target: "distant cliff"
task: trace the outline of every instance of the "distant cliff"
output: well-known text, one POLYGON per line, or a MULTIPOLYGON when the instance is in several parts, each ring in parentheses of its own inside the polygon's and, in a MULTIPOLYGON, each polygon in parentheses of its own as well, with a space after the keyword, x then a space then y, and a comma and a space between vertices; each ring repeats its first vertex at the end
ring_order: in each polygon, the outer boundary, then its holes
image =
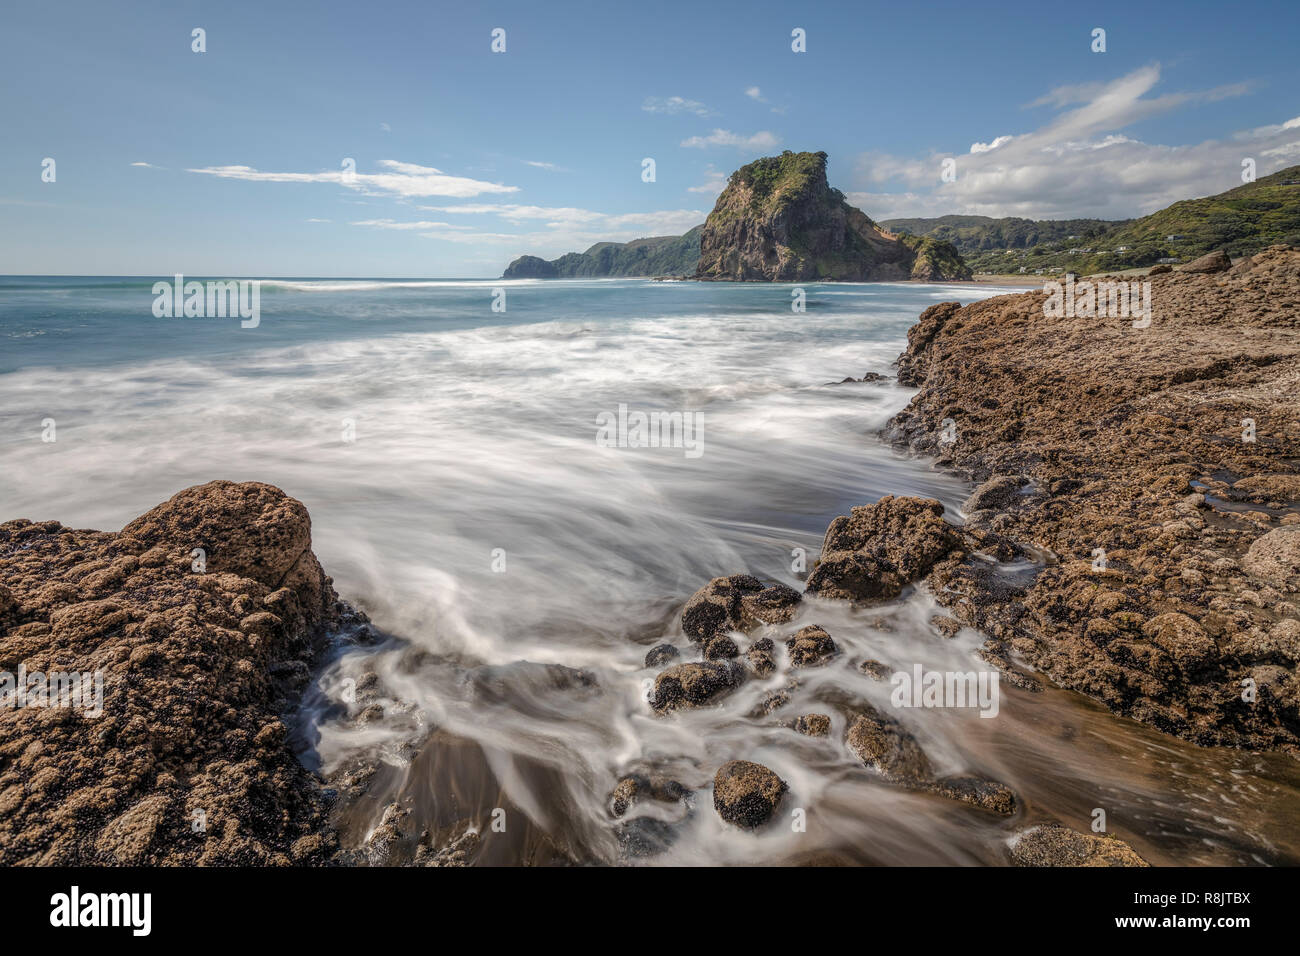
POLYGON ((758 159, 734 172, 703 227, 697 279, 787 281, 841 280, 864 281, 967 279, 972 275, 955 249, 948 243, 926 237, 908 237, 905 242, 884 231, 861 211, 849 205, 841 192, 828 186, 825 152, 784 152, 781 156, 758 159))
POLYGON ((603 242, 595 244, 583 253, 570 253, 550 261, 528 255, 517 257, 505 270, 503 278, 579 278, 583 277, 689 275, 695 272, 700 253, 700 235, 704 226, 698 226, 681 236, 651 237, 625 243, 603 242))
POLYGON ((570 253, 552 261, 525 254, 509 263, 503 278, 570 278, 624 276, 689 276, 711 280, 812 281, 822 279, 853 281, 947 280, 972 278, 970 270, 953 244, 935 236, 895 235, 846 202, 843 193, 827 184, 825 152, 785 152, 779 156, 760 159, 734 172, 706 222, 681 236, 644 238, 625 243, 601 242, 582 253, 570 253))

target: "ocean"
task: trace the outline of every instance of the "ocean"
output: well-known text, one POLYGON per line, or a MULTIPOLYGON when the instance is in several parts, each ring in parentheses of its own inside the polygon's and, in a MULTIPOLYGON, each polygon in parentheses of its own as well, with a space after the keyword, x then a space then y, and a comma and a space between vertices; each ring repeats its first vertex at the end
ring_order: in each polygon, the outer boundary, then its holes
POLYGON ((271 482, 305 503, 313 519, 313 547, 342 597, 364 610, 390 639, 376 648, 344 648, 323 666, 295 723, 305 761, 331 778, 364 764, 381 766, 344 813, 344 832, 363 838, 391 801, 408 806, 419 826, 449 837, 508 820, 483 862, 745 863, 802 860, 919 864, 1003 862, 1015 828, 1054 820, 1087 832, 1101 807, 1114 831, 1153 863, 1297 863, 1299 838, 1280 807, 1296 805, 1295 776, 1284 757, 1201 749, 1114 715, 1080 695, 1050 688, 1036 695, 1003 684, 998 719, 950 709, 907 711, 902 717, 941 773, 978 773, 1011 786, 1024 805, 1016 821, 878 781, 844 748, 840 705, 857 697, 887 708, 891 688, 856 669, 868 657, 898 669, 977 670, 980 636, 968 629, 945 641, 928 622, 939 606, 920 590, 872 610, 809 601, 795 624, 821 623, 845 652, 829 667, 801 672, 787 707, 760 719, 747 712, 790 675, 751 682, 720 706, 659 718, 647 706, 646 650, 665 639, 690 654, 677 626, 682 603, 713 576, 744 572, 799 587, 831 518, 890 493, 935 496, 958 522, 967 483, 883 445, 876 433, 910 398, 889 369, 921 310, 939 301, 980 299, 1002 290, 967 285, 807 284, 805 312, 793 312, 790 285, 598 280, 262 280, 258 324, 245 329, 238 318, 156 318, 152 278, 0 277, 0 518, 58 519, 68 526, 115 530, 182 488, 217 478, 271 482), (803 822, 746 834, 725 826, 709 806, 712 772, 728 759, 758 760, 787 779, 803 822), (607 795, 628 772, 666 773, 695 792, 685 804, 638 803, 623 821, 610 817, 607 795), (804 738, 782 722, 811 711, 833 715, 830 738, 804 738), (673 422, 656 448, 621 427, 641 415, 673 422), (346 695, 359 682, 378 688, 364 716, 346 695), (586 679, 569 682, 547 664, 584 670, 586 679), (840 382, 869 372, 889 376, 886 382, 840 382))

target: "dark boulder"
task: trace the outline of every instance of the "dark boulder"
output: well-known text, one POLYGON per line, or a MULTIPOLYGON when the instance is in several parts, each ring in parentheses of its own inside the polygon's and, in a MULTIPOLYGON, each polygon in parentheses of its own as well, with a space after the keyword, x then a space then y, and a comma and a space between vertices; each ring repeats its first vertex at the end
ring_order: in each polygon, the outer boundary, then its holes
POLYGON ((760 764, 741 760, 734 760, 725 764, 717 771, 714 781, 714 806, 719 815, 727 822, 745 829, 754 829, 770 819, 789 786, 777 774, 760 764))

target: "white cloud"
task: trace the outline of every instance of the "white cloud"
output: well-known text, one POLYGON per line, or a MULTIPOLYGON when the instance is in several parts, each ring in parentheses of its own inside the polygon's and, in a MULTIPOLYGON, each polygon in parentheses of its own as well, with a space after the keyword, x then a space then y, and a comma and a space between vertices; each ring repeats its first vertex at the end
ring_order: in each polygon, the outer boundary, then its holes
POLYGON ((761 103, 765 103, 768 101, 762 96, 761 89, 757 86, 751 86, 745 90, 745 95, 754 100, 761 103))
POLYGON ((540 161, 524 160, 525 164, 533 167, 551 171, 559 171, 560 167, 553 163, 540 161))
POLYGON ((404 197, 444 196, 454 198, 467 198, 486 193, 510 193, 519 191, 517 187, 449 175, 435 168, 393 160, 380 160, 378 165, 387 171, 375 173, 347 172, 343 170, 308 173, 265 172, 243 165, 191 168, 189 172, 236 180, 284 183, 333 183, 374 195, 383 194, 404 197))
POLYGON ((1300 153, 1300 119, 1238 132, 1223 139, 1176 146, 1144 142, 1125 132, 1129 126, 1163 113, 1246 93, 1243 83, 1203 91, 1151 94, 1161 78, 1159 65, 1144 67, 1110 82, 1058 88, 1032 105, 1053 105, 1058 112, 1037 129, 970 144, 968 154, 935 152, 914 158, 870 153, 858 158, 857 179, 865 188, 849 194, 849 199, 874 218, 970 214, 1035 218, 1129 218, 1149 213, 1179 200, 1221 192, 1241 184, 1241 161, 1254 157, 1260 177, 1295 162, 1300 153), (941 182, 941 164, 946 157, 956 159, 956 181, 941 182))
POLYGON ((493 203, 476 203, 451 206, 420 206, 424 211, 459 214, 479 214, 496 215, 512 223, 535 220, 545 220, 556 225, 564 224, 569 225, 599 221, 604 217, 602 213, 574 207, 551 207, 528 205, 493 203))
POLYGON ((140 167, 144 168, 157 169, 162 168, 147 162, 132 162, 130 165, 133 167, 140 167))
POLYGON ((715 128, 708 136, 694 136, 682 141, 680 145, 687 148, 704 148, 716 146, 733 147, 749 151, 769 149, 779 144, 781 140, 777 135, 769 131, 760 131, 750 136, 744 136, 728 130, 715 128))
MULTIPOLYGON (((441 228, 458 228, 448 223, 435 221, 397 221, 390 219, 371 219, 373 220, 353 221, 351 225, 358 226, 380 228, 395 230, 414 231, 441 228)), ((322 221, 320 220, 308 220, 312 221, 322 221)))
POLYGON ((575 230, 579 227, 597 227, 617 232, 632 231, 636 233, 628 238, 683 232, 704 220, 706 213, 699 210, 671 210, 617 214, 610 214, 574 207, 549 207, 486 203, 475 203, 450 206, 421 206, 424 210, 444 213, 472 215, 495 215, 512 224, 541 220, 551 230, 575 230))
POLYGON ((524 252, 552 259, 567 252, 582 251, 601 241, 623 242, 651 236, 679 235, 704 221, 707 212, 695 209, 684 209, 612 214, 567 207, 543 207, 475 203, 441 207, 420 207, 432 210, 470 215, 494 215, 506 222, 536 222, 544 228, 512 233, 442 222, 377 220, 359 221, 352 225, 417 232, 421 237, 493 249, 506 261, 524 252))
POLYGON ((329 223, 333 221, 329 219, 315 218, 310 218, 305 221, 311 223, 329 223))
POLYGON ((724 173, 709 165, 706 170, 706 181, 698 185, 688 187, 687 191, 715 197, 726 187, 729 179, 728 174, 724 173))
POLYGON ((667 98, 647 97, 642 106, 642 110, 650 113, 672 114, 689 113, 699 116, 706 116, 711 115, 713 111, 703 103, 678 96, 672 96, 667 98))
POLYGON ((381 131, 387 132, 391 132, 391 126, 385 122, 381 122, 380 127, 381 131))
POLYGON ((969 152, 973 154, 989 152, 1011 141, 1014 137, 1007 135, 997 137, 989 143, 973 143, 970 147, 969 152))

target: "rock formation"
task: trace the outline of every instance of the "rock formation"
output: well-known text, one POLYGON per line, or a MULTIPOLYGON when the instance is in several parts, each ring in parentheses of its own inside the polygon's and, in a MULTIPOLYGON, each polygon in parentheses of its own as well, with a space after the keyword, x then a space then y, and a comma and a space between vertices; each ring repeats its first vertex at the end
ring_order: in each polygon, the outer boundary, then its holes
POLYGON ((69 529, 56 521, 13 520, 0 524, 0 671, 97 674, 102 678, 102 714, 76 706, 0 706, 0 864, 137 865, 175 864, 268 865, 325 862, 336 846, 319 785, 295 757, 282 719, 308 680, 308 662, 328 631, 352 613, 341 604, 311 550, 310 520, 304 505, 268 484, 217 481, 184 490, 115 533, 69 529))
MULTIPOLYGON (((1300 751, 1300 443, 1300 250, 1276 245, 1221 272, 1175 271, 1152 277, 1152 321, 1136 328, 1131 317, 1047 317, 1043 292, 1006 295, 962 307, 948 302, 927 309, 909 335, 907 351, 899 358, 899 380, 920 390, 886 430, 890 436, 981 483, 968 502, 963 547, 937 560, 928 577, 931 592, 963 623, 989 634, 988 659, 1004 661, 1011 650, 1060 685, 1087 693, 1113 710, 1201 744, 1300 751), (1008 580, 974 554, 1027 563, 1029 575, 1008 580)), ((855 590, 879 588, 863 573, 855 590)))
POLYGON ((968 279, 971 274, 950 244, 929 238, 911 237, 905 242, 881 230, 869 217, 846 202, 843 193, 828 186, 825 152, 785 152, 780 156, 762 158, 735 171, 703 226, 696 278, 721 280, 810 281, 825 279, 865 281, 968 279))

